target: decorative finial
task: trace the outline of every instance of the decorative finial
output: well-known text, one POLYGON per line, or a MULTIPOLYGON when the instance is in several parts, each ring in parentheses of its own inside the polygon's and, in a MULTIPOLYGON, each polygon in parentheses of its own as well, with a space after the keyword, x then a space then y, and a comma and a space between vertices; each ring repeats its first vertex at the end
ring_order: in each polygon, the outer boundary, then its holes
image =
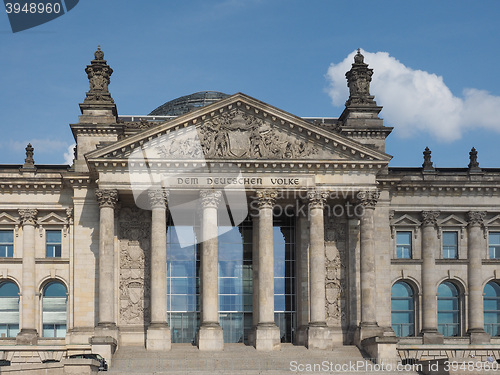
POLYGON ((370 83, 372 79, 373 69, 368 68, 368 64, 364 63, 364 57, 361 53, 361 49, 358 47, 357 53, 354 57, 354 62, 350 71, 346 73, 347 82, 350 92, 349 100, 346 102, 346 106, 357 105, 371 106, 376 104, 373 99, 374 97, 370 95, 370 83))
POLYGON ((473 147, 469 153, 470 158, 470 162, 468 166, 469 170, 476 171, 480 170, 478 160, 477 162, 477 157, 478 153, 474 147, 473 147))
POLYGON ((432 171, 435 169, 431 160, 431 150, 427 147, 426 147, 423 153, 424 157, 424 162, 422 165, 424 171, 432 171))
POLYGON ((101 48, 99 44, 98 47, 95 53, 94 52, 95 60, 101 61, 102 59, 103 61, 104 54, 102 50, 101 52, 101 48))
POLYGON ((22 168, 23 169, 35 169, 34 160, 34 149, 31 144, 30 142, 25 149, 26 151, 26 155, 25 162, 22 168))

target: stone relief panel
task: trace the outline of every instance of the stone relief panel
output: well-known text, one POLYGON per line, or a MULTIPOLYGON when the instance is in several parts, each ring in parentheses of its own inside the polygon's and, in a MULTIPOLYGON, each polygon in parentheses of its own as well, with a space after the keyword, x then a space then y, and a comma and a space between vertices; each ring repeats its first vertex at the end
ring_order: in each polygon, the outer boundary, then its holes
MULTIPOLYGON (((323 149, 315 143, 310 141, 304 136, 285 131, 267 121, 239 109, 230 112, 226 112, 207 120, 197 128, 197 132, 188 132, 184 135, 179 134, 175 137, 156 146, 156 151, 162 158, 181 159, 200 159, 204 157, 209 159, 228 158, 237 159, 241 158, 256 159, 303 159, 332 158, 332 151, 323 149)), ((345 159, 338 154, 338 159, 345 159)))
POLYGON ((120 210, 119 219, 120 263, 120 279, 119 283, 120 301, 120 324, 125 325, 145 324, 150 321, 150 303, 149 299, 150 293, 149 261, 150 245, 150 235, 151 221, 150 212, 134 208, 125 207, 120 210))
POLYGON ((347 235, 347 224, 345 219, 333 217, 329 217, 325 214, 325 244, 326 266, 326 301, 325 301, 327 324, 330 326, 336 326, 347 327, 347 314, 346 310, 347 304, 347 282, 346 278, 347 272, 347 259, 346 255, 347 235))

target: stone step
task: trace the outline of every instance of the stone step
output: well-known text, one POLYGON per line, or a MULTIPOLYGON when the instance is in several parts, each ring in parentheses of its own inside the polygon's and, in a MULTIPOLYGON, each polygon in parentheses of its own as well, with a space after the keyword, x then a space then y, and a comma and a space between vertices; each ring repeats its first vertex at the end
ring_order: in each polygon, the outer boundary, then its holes
POLYGON ((341 346, 330 351, 318 350, 309 350, 303 347, 289 344, 282 344, 281 351, 271 352, 258 352, 252 347, 239 344, 226 344, 223 352, 202 352, 190 344, 177 344, 172 346, 172 350, 163 352, 148 352, 142 347, 123 347, 118 350, 113 357, 109 372, 117 374, 172 375, 188 374, 193 375, 217 374, 226 375, 232 374, 255 375, 259 374, 274 375, 301 373, 328 373, 337 374, 354 373, 359 375, 378 374, 403 374, 414 375, 418 372, 406 371, 386 371, 375 367, 373 363, 363 357, 362 353, 354 346, 341 346))

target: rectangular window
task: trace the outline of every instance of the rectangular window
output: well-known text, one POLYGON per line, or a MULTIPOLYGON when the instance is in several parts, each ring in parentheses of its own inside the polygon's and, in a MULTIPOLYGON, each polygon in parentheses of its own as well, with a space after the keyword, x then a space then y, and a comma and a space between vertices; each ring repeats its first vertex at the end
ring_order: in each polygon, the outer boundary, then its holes
POLYGON ((59 230, 47 230, 46 233, 46 257, 51 258, 51 257, 55 257, 60 258, 61 256, 61 231, 59 230))
POLYGON ((447 232, 443 232, 442 236, 443 246, 443 259, 457 259, 458 257, 458 232, 454 231, 445 231, 447 232))
POLYGON ((13 257, 14 242, 14 238, 13 231, 11 230, 0 230, 0 257, 13 257))
POLYGON ((492 259, 500 259, 500 232, 490 232, 489 235, 489 258, 492 259))
POLYGON ((412 259, 412 232, 408 231, 399 231, 396 233, 397 251, 397 259, 412 259))

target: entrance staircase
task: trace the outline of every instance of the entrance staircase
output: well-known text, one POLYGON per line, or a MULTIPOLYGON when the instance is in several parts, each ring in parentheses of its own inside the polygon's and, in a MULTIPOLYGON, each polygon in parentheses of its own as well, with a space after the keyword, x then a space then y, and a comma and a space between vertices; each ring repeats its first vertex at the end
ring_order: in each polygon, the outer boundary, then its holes
POLYGON ((290 344, 282 344, 281 351, 273 352, 258 352, 253 347, 240 344, 225 344, 223 352, 201 352, 195 347, 189 344, 174 344, 171 351, 159 352, 148 352, 142 347, 122 347, 115 353, 109 370, 109 374, 162 375, 227 375, 241 374, 246 375, 255 375, 308 374, 315 373, 330 374, 385 375, 416 375, 418 372, 408 371, 396 371, 395 366, 391 372, 375 368, 368 368, 363 366, 374 366, 373 362, 366 360, 355 346, 341 346, 330 351, 316 350, 309 350, 301 346, 294 346, 290 344), (339 368, 343 363, 345 367, 352 364, 357 364, 357 370, 352 372, 353 368, 339 368), (323 364, 328 364, 328 372, 325 367, 319 368, 323 364))

